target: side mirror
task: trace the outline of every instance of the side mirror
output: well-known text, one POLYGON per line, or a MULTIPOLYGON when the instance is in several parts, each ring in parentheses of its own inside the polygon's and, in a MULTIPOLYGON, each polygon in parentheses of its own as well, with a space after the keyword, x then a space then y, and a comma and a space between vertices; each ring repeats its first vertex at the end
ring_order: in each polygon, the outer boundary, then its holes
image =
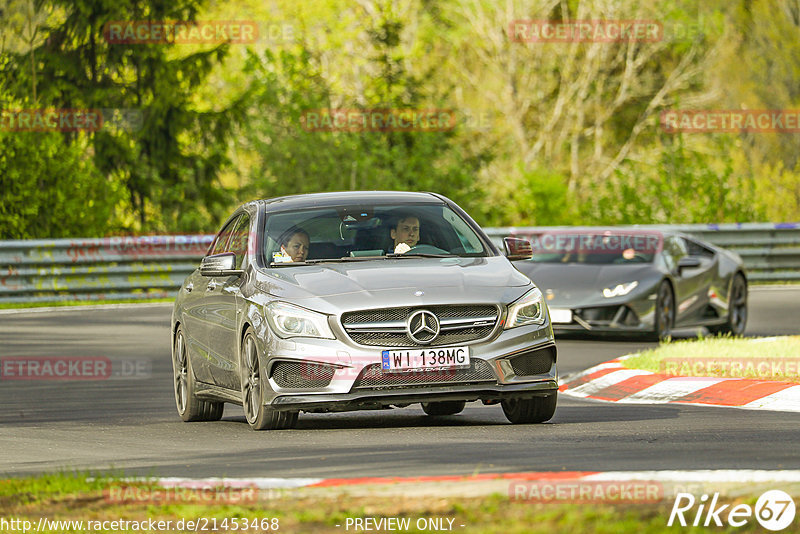
POLYGON ((532 246, 529 240, 511 237, 504 237, 504 250, 506 255, 509 260, 517 260, 532 259, 532 246))
POLYGON ((678 275, 681 275, 684 269, 691 269, 700 267, 701 263, 699 259, 695 257, 687 256, 682 258, 678 262, 677 269, 678 275))
POLYGON ((235 253, 231 252, 224 253, 207 256, 202 259, 200 267, 200 275, 209 277, 222 276, 241 275, 244 271, 240 269, 235 269, 236 257, 235 253))

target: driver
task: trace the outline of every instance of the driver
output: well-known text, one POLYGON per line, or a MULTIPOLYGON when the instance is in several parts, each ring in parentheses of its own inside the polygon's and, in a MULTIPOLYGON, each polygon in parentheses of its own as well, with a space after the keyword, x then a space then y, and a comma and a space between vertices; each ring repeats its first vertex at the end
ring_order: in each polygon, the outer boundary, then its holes
POLYGON ((403 214, 398 217, 396 225, 390 231, 390 236, 394 243, 392 249, 393 253, 404 253, 416 246, 419 241, 420 231, 420 222, 417 216, 410 214, 403 214))
POLYGON ((280 245, 280 252, 276 252, 273 256, 273 261, 278 263, 287 262, 304 262, 308 255, 310 245, 310 241, 308 233, 299 227, 293 226, 286 231, 279 237, 278 242, 280 245))

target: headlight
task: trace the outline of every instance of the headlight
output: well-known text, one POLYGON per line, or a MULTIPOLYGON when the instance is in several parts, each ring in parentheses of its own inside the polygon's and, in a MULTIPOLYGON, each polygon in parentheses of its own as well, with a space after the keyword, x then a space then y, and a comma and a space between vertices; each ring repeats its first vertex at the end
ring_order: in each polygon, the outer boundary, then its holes
POLYGON ((508 316, 505 329, 531 324, 543 324, 545 319, 545 304, 543 300, 541 292, 538 288, 534 288, 508 307, 508 316))
POLYGON ((603 291, 603 296, 607 298, 611 298, 626 295, 638 286, 638 281, 635 281, 623 284, 619 284, 613 288, 605 288, 603 291))
POLYGON ((314 312, 284 302, 271 302, 265 306, 265 315, 274 333, 282 338, 299 337, 311 337, 329 339, 335 338, 328 324, 326 315, 314 312))

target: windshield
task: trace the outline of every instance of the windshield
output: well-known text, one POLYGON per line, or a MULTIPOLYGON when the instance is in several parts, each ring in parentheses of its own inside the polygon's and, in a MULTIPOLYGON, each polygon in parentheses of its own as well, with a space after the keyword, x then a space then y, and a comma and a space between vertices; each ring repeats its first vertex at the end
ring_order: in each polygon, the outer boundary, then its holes
POLYGON ((333 207, 274 213, 266 217, 263 235, 266 264, 272 267, 333 261, 365 261, 377 259, 421 257, 476 257, 489 255, 483 241, 464 219, 444 204, 377 205, 369 206, 353 204, 333 207))
POLYGON ((656 232, 631 232, 609 231, 587 232, 578 233, 553 231, 530 236, 533 254, 531 261, 542 263, 620 264, 639 263, 652 263, 656 253, 662 248, 662 235, 656 232))

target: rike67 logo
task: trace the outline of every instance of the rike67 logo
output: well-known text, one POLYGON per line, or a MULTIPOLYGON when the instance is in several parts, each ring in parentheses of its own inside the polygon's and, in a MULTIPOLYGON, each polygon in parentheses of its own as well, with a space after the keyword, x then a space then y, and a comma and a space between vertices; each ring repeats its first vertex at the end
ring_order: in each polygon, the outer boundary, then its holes
POLYGON ((719 503, 719 493, 714 493, 709 503, 709 497, 706 493, 697 500, 694 495, 687 493, 678 493, 675 500, 667 525, 679 524, 681 526, 722 526, 742 527, 754 518, 764 528, 771 531, 780 531, 791 525, 795 517, 795 504, 791 496, 780 490, 771 490, 762 494, 758 499, 754 507, 747 504, 738 504, 734 506, 719 503))

